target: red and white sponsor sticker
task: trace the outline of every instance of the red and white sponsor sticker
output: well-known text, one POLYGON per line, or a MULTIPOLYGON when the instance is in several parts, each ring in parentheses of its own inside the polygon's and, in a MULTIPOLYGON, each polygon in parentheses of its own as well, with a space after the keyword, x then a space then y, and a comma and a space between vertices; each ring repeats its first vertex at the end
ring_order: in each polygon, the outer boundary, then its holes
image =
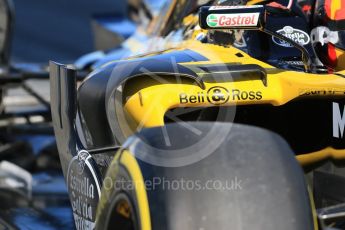
POLYGON ((207 16, 206 21, 207 25, 210 27, 214 28, 218 28, 247 27, 253 27, 258 25, 258 22, 260 13, 238 13, 236 14, 211 14, 207 16))

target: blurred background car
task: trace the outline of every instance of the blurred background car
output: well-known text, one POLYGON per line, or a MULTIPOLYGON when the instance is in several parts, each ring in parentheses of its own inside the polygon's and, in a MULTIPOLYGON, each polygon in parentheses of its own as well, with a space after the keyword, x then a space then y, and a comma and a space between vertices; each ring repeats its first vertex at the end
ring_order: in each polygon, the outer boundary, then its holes
POLYGON ((98 1, 86 0, 37 1, 0 0, 0 52, 1 56, 0 65, 0 199, 5 200, 0 206, 0 225, 5 228, 36 229, 71 229, 74 225, 72 213, 57 151, 55 138, 51 122, 48 61, 53 60, 70 64, 80 72, 79 80, 83 79, 89 72, 109 62, 148 52, 157 52, 194 35, 190 32, 198 24, 195 15, 199 7, 211 1, 165 0, 102 0, 98 1))
POLYGON ((71 63, 82 55, 100 49, 107 49, 118 45, 135 32, 136 22, 129 17, 131 9, 126 1, 101 0, 45 1, 37 0, 33 1, 3 0, 0 4, 0 55, 0 195, 0 228, 5 229, 74 229, 74 223, 66 187, 62 174, 51 123, 49 104, 49 88, 47 64, 50 59, 71 63))

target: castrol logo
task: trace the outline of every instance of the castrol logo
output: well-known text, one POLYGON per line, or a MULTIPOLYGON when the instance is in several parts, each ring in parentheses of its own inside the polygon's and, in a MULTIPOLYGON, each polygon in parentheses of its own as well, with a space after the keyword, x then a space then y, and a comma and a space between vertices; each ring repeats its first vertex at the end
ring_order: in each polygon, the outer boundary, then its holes
POLYGON ((240 27, 254 27, 258 25, 259 15, 259 13, 244 13, 240 14, 212 14, 208 15, 206 21, 208 26, 214 28, 230 28, 235 27, 233 28, 240 27))

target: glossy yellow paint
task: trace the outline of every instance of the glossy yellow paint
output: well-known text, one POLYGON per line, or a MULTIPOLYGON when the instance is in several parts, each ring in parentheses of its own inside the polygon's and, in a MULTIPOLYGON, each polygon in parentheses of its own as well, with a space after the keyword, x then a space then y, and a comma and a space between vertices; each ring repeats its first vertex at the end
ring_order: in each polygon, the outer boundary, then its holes
POLYGON ((344 70, 345 68, 345 54, 344 50, 337 48, 335 49, 337 58, 337 63, 336 70, 344 70))
POLYGON ((253 58, 249 55, 242 51, 232 46, 228 47, 219 46, 219 45, 201 43, 200 41, 188 40, 178 45, 178 48, 172 47, 178 49, 189 49, 194 51, 200 54, 210 61, 199 62, 195 63, 185 63, 186 65, 191 64, 205 64, 226 63, 235 63, 233 62, 244 64, 257 64, 264 68, 275 68, 270 65, 266 63, 253 58))
POLYGON ((263 4, 267 1, 265 0, 249 0, 246 5, 250 5, 263 4))
POLYGON ((296 156, 297 159, 302 166, 306 166, 311 165, 315 163, 320 162, 326 160, 334 160, 336 161, 341 160, 345 160, 345 150, 343 149, 335 149, 331 147, 326 147, 328 148, 322 149, 322 150, 306 154, 296 156))
POLYGON ((141 225, 141 229, 144 230, 151 230, 151 221, 148 201, 147 194, 143 177, 139 166, 135 158, 131 153, 126 150, 125 149, 122 153, 120 158, 120 162, 128 171, 133 181, 133 183, 135 187, 136 198, 138 203, 137 208, 138 206, 139 213, 138 213, 141 225))
POLYGON ((187 16, 183 19, 183 22, 182 22, 184 26, 195 25, 198 23, 198 19, 199 20, 197 15, 191 14, 187 16))
POLYGON ((332 75, 308 74, 303 72, 289 71, 276 69, 266 64, 252 58, 248 55, 234 48, 227 48, 211 45, 205 45, 196 47, 190 46, 189 47, 212 61, 193 63, 178 63, 187 67, 197 64, 217 64, 232 62, 244 64, 257 64, 265 68, 267 72, 267 88, 260 78, 254 76, 238 81, 233 81, 229 75, 229 82, 215 83, 211 83, 205 82, 205 90, 194 84, 169 83, 165 83, 163 78, 162 83, 145 87, 129 97, 124 106, 126 111, 137 123, 141 127, 151 127, 164 125, 164 114, 170 109, 181 107, 198 107, 221 106, 246 105, 253 104, 270 104, 275 106, 279 106, 299 97, 305 97, 312 91, 320 91, 324 92, 319 96, 333 96, 340 95, 344 96, 345 88, 345 79, 336 75, 332 75), (211 88, 222 87, 227 90, 229 99, 223 104, 212 104, 207 98, 214 96, 211 88), (261 95, 252 100, 240 98, 235 94, 238 92, 259 94, 261 95), (180 96, 186 94, 193 97, 192 102, 181 103, 180 96), (204 95, 204 100, 199 100, 195 101, 194 96, 199 97, 197 96, 204 95), (234 54, 241 53, 244 57, 239 57, 234 54))
POLYGON ((307 187, 308 191, 310 202, 312 213, 313 219, 314 229, 317 230, 319 229, 318 224, 317 211, 315 205, 314 196, 311 188, 310 187, 310 186, 307 187))

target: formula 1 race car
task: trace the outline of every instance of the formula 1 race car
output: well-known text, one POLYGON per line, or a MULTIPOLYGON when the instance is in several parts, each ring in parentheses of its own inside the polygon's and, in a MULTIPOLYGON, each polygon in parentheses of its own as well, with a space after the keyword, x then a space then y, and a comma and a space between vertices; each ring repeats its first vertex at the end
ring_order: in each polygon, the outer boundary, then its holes
POLYGON ((92 72, 77 88, 76 80, 77 70, 55 62, 50 62, 51 102, 52 119, 62 167, 67 185, 77 229, 266 229, 344 229, 345 193, 343 168, 345 156, 344 130, 345 82, 345 71, 337 71, 322 63, 315 53, 315 48, 311 41, 316 41, 317 33, 310 37, 312 25, 296 3, 284 8, 283 3, 259 5, 261 1, 248 1, 247 6, 202 6, 197 16, 194 11, 182 10, 193 1, 174 1, 166 16, 168 21, 188 17, 198 23, 178 33, 185 39, 177 43, 168 42, 163 50, 108 63, 92 72))

